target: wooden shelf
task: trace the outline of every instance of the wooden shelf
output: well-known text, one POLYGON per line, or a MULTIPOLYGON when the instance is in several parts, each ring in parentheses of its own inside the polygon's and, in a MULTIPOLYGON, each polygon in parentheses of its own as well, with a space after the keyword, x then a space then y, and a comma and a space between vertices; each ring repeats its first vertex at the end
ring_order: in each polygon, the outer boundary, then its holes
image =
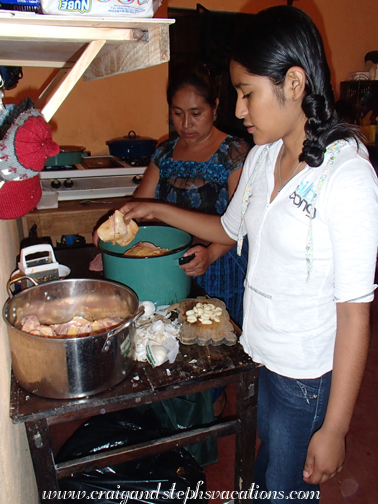
POLYGON ((91 80, 128 72, 167 62, 170 58, 169 41, 169 25, 175 22, 171 19, 147 18, 111 18, 45 15, 26 12, 0 11, 0 65, 11 66, 51 67, 60 69, 57 75, 41 95, 35 106, 41 109, 46 121, 50 120, 79 79, 83 76, 84 80, 91 80))

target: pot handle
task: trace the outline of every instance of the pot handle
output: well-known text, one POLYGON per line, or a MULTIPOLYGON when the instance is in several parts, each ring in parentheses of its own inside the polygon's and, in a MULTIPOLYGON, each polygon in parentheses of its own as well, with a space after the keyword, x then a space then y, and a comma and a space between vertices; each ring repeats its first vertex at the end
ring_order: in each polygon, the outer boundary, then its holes
POLYGON ((7 283, 7 290, 9 297, 9 298, 13 298, 13 294, 10 288, 13 284, 20 281, 21 280, 26 279, 33 283, 36 287, 38 284, 38 282, 33 278, 26 275, 22 275, 24 276, 19 276, 12 278, 9 279, 7 283))
POLYGON ((178 260, 178 262, 180 266, 188 263, 192 261, 196 256, 194 253, 186 257, 180 257, 178 260))
POLYGON ((111 338, 118 334, 121 331, 130 325, 134 322, 141 316, 143 315, 144 311, 144 307, 141 307, 134 316, 131 317, 124 321, 121 325, 116 327, 115 329, 108 331, 107 338, 103 346, 102 351, 103 352, 107 352, 110 347, 111 343, 111 338))

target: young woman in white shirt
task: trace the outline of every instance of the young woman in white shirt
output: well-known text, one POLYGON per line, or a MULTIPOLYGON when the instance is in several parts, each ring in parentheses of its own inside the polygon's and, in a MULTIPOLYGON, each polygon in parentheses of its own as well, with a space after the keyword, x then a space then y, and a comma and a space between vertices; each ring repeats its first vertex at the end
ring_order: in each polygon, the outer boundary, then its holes
POLYGON ((244 300, 243 347, 257 363, 261 363, 258 398, 258 429, 261 442, 255 469, 255 502, 278 502, 285 498, 315 504, 318 500, 319 483, 324 483, 342 469, 345 458, 345 439, 363 376, 369 345, 369 313, 375 287, 374 280, 378 239, 378 182, 356 127, 339 120, 335 110, 329 70, 320 34, 311 19, 302 11, 293 7, 279 6, 267 9, 255 15, 235 40, 230 67, 232 81, 237 93, 236 116, 243 120, 256 145, 247 157, 237 189, 223 217, 203 214, 198 230, 198 214, 164 203, 129 203, 122 208, 127 218, 156 218, 209 241, 242 247, 243 236, 248 235, 249 253, 244 300))

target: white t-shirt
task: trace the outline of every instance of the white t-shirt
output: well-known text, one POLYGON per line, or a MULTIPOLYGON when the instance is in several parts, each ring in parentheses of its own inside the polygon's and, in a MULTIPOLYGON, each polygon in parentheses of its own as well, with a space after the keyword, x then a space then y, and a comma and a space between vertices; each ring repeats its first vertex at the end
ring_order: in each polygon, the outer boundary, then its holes
POLYGON ((378 181, 364 145, 357 148, 355 142, 338 141, 328 147, 323 164, 316 168, 307 166, 287 183, 270 204, 270 199, 274 184, 274 170, 276 159, 282 144, 281 140, 270 145, 254 147, 247 156, 238 187, 222 220, 223 227, 229 236, 237 241, 239 230, 249 237, 249 257, 244 298, 244 321, 241 342, 245 350, 254 360, 276 373, 294 378, 316 378, 332 369, 336 324, 336 302, 357 301, 369 302, 373 299, 375 270, 378 241, 378 181))

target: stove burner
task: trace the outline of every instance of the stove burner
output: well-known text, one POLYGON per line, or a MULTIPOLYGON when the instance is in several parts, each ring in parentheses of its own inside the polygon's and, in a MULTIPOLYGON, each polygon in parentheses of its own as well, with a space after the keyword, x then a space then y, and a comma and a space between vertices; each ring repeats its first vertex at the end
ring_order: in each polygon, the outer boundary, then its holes
POLYGON ((144 156, 146 157, 127 158, 123 158, 124 160, 125 161, 132 166, 148 166, 151 160, 151 156, 144 156))
POLYGON ((87 169, 111 168, 121 167, 124 165, 117 158, 110 156, 95 156, 91 157, 87 157, 82 159, 81 164, 87 169))

